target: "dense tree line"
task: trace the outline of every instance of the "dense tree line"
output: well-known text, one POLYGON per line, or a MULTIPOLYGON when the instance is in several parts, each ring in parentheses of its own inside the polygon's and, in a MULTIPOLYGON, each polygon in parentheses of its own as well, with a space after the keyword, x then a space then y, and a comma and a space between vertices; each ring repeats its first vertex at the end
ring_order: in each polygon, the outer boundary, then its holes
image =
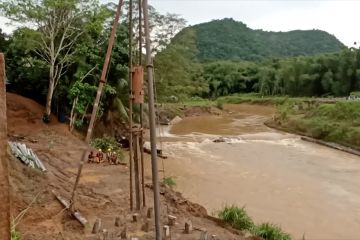
MULTIPOLYGON (((7 76, 9 83, 8 90, 32 98, 48 107, 45 113, 47 116, 51 112, 68 116, 72 125, 82 126, 91 111, 101 73, 116 7, 115 3, 103 4, 97 0, 31 0, 24 2, 20 0, 0 0, 0 13, 13 21, 18 27, 15 31, 7 35, 0 31, 0 51, 5 52, 7 76)), ((128 12, 129 6, 126 0, 118 29, 108 72, 105 93, 102 97, 99 115, 106 119, 116 116, 126 121, 128 109, 128 67, 129 55, 128 12)), ((172 37, 185 25, 185 20, 174 14, 160 14, 150 5, 150 15, 151 35, 154 51, 159 51, 167 45, 172 37)), ((134 35, 133 47, 134 51, 134 65, 139 54, 138 43, 138 10, 134 3, 133 23, 135 23, 133 31, 134 35)))
POLYGON ((204 78, 209 85, 209 93, 205 93, 205 96, 217 97, 236 93, 257 92, 263 95, 315 96, 348 96, 352 91, 356 91, 360 89, 360 50, 352 48, 341 51, 340 53, 320 55, 311 57, 301 57, 286 59, 272 59, 261 63, 245 62, 215 62, 204 65, 204 78))
POLYGON ((158 92, 161 97, 173 95, 179 98, 185 98, 189 96, 197 96, 214 98, 236 93, 258 92, 264 95, 319 96, 347 96, 350 92, 360 90, 360 75, 359 50, 354 48, 348 49, 334 37, 325 32, 319 31, 295 31, 284 33, 265 32, 260 30, 252 30, 242 23, 229 19, 224 19, 185 28, 173 38, 170 44, 155 57, 158 92), (253 61, 238 60, 242 58, 253 61))
MULTIPOLYGON (((284 58, 269 58, 259 61, 220 60, 203 62, 198 56, 199 50, 196 38, 196 30, 192 28, 186 28, 174 38, 169 46, 155 57, 158 79, 158 92, 162 95, 170 94, 180 97, 196 95, 207 98, 214 98, 236 93, 258 92, 263 95, 315 96, 348 96, 350 92, 360 90, 360 50, 353 48, 345 48, 334 53, 327 53, 310 56, 303 56, 284 58)), ((209 51, 214 48, 208 47, 209 51)))

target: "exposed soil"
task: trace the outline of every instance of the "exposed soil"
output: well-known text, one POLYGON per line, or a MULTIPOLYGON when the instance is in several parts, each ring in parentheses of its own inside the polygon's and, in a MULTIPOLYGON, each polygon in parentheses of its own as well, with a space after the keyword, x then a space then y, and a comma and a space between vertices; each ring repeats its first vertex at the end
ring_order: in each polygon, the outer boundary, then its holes
MULTIPOLYGON (((10 176, 12 207, 11 211, 14 219, 22 210, 27 209, 26 213, 17 226, 23 240, 56 239, 103 239, 90 234, 91 228, 84 228, 65 211, 61 204, 56 200, 51 191, 55 190, 65 197, 69 199, 75 178, 79 160, 86 146, 83 141, 69 132, 67 126, 56 121, 55 117, 52 117, 52 123, 48 125, 42 123, 41 119, 44 108, 35 102, 23 97, 8 93, 7 97, 8 107, 8 139, 22 142, 32 148, 45 165, 48 170, 45 174, 27 167, 13 157, 9 157, 10 167, 10 176)), ((129 236, 137 236, 141 239, 154 239, 153 218, 151 222, 150 232, 143 232, 141 228, 144 222, 145 208, 142 212, 140 223, 131 223, 132 214, 129 210, 129 186, 128 167, 121 165, 115 166, 107 165, 85 164, 76 197, 76 207, 89 220, 91 227, 97 218, 102 218, 103 228, 108 230, 113 239, 120 239, 119 234, 126 226, 129 236), (120 217, 121 227, 114 227, 115 217, 120 217)), ((168 214, 176 216, 178 224, 172 227, 172 239, 199 239, 201 232, 195 231, 189 235, 183 234, 184 223, 187 219, 191 220, 194 226, 207 229, 210 236, 214 234, 219 239, 245 239, 240 233, 223 226, 217 221, 208 216, 204 208, 185 199, 178 193, 166 188, 162 187, 161 201, 162 205, 162 223, 166 223, 168 214)), ((147 206, 152 206, 152 191, 150 187, 146 188, 147 206)), ((152 184, 149 175, 146 179, 146 184, 152 184)))

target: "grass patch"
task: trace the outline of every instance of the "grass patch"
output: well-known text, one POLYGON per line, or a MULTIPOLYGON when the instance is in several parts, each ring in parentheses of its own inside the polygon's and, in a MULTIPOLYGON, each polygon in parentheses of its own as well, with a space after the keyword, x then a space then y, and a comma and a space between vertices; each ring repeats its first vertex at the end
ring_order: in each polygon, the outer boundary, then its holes
POLYGON ((256 236, 260 237, 265 240, 291 240, 291 236, 283 231, 281 228, 275 225, 267 223, 259 224, 261 225, 256 225, 251 218, 247 213, 244 207, 240 208, 234 205, 226 206, 218 213, 218 217, 223 221, 229 224, 234 228, 243 231, 247 231, 256 236))
POLYGON ((226 206, 218 213, 218 217, 225 222, 230 224, 233 227, 239 230, 246 230, 251 231, 254 227, 255 226, 253 221, 248 215, 244 208, 240 208, 236 206, 232 205, 233 206, 226 206))
POLYGON ((120 161, 123 161, 124 159, 124 154, 122 150, 114 138, 107 136, 102 137, 104 138, 96 138, 91 141, 90 145, 95 148, 97 149, 101 149, 103 153, 104 152, 109 152, 107 151, 115 152, 115 153, 120 161))
POLYGON ((288 130, 303 134, 311 137, 337 143, 348 146, 360 147, 360 102, 352 101, 340 101, 332 104, 326 103, 314 103, 288 102, 278 107, 277 113, 274 120, 283 127, 287 128, 288 130))
POLYGON ((11 225, 11 240, 20 240, 21 238, 20 239, 20 235, 17 231, 16 228, 17 227, 13 225, 12 227, 11 225))
POLYGON ((263 238, 265 240, 291 240, 291 236, 283 231, 280 227, 269 223, 264 223, 259 225, 254 228, 252 233, 256 236, 263 238))
POLYGON ((223 104, 229 103, 230 104, 250 103, 250 104, 271 105, 277 105, 282 104, 288 100, 288 96, 263 96, 257 93, 250 93, 246 94, 236 94, 228 96, 221 97, 217 99, 217 102, 223 104))
POLYGON ((166 177, 163 179, 163 183, 167 186, 171 188, 175 186, 176 186, 176 184, 175 180, 171 177, 166 177))

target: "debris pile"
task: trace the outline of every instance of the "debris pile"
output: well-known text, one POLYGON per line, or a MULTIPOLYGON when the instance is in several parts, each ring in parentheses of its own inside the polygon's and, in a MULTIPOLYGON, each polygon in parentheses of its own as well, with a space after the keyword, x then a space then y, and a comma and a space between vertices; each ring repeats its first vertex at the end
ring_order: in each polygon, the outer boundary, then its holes
POLYGON ((44 165, 36 155, 33 151, 32 149, 28 148, 25 144, 21 143, 13 142, 8 142, 12 154, 26 165, 32 168, 35 168, 40 170, 44 172, 46 171, 46 169, 44 165))

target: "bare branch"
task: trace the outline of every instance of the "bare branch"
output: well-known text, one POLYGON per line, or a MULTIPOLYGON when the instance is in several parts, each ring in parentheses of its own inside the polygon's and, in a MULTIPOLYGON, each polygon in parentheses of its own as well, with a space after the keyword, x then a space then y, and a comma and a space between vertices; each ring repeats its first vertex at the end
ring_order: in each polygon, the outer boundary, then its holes
POLYGON ((86 73, 80 80, 80 82, 81 82, 95 70, 98 66, 99 65, 96 65, 86 73))
POLYGON ((40 57, 48 63, 50 63, 50 59, 48 55, 44 52, 36 48, 35 50, 34 48, 34 52, 40 57))

